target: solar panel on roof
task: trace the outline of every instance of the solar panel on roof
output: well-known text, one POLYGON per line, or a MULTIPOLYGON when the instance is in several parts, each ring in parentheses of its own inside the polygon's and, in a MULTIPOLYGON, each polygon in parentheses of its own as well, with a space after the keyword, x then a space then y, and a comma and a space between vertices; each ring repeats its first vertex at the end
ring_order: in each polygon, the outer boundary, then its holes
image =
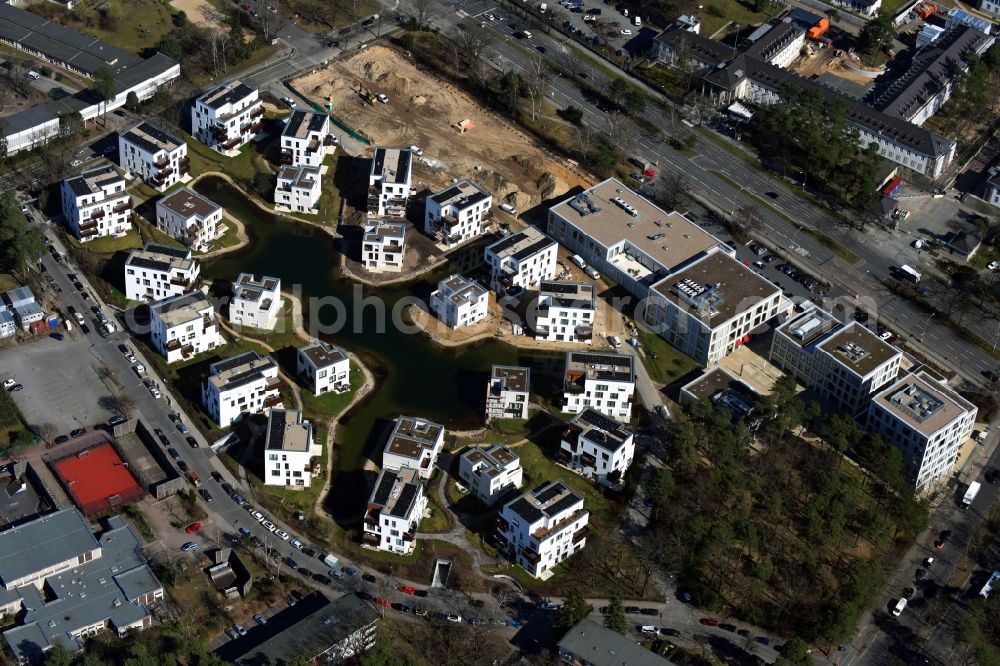
POLYGON ((278 410, 272 410, 269 421, 268 443, 281 444, 286 423, 287 412, 278 410))
POLYGON ((553 282, 545 282, 543 281, 540 286, 540 291, 552 293, 576 293, 579 289, 578 285, 574 283, 572 284, 553 282))
POLYGON ((578 497, 571 493, 558 501, 547 510, 549 515, 555 515, 567 509, 575 504, 579 501, 578 497))
POLYGON ((618 430, 621 427, 619 422, 607 416, 592 409, 586 409, 577 417, 582 421, 598 428, 611 432, 618 430))
POLYGON ((551 239, 543 238, 524 249, 520 250, 513 255, 514 259, 519 261, 532 255, 550 245, 555 243, 551 239))
POLYGON ((522 497, 517 500, 511 505, 511 509, 520 516, 530 523, 533 523, 542 517, 542 512, 522 497))
POLYGON ((417 488, 412 484, 405 484, 402 489, 400 495, 391 511, 391 515, 403 517, 407 515, 415 500, 417 488))
POLYGON ((565 486, 560 483, 555 483, 543 492, 535 497, 540 504, 546 504, 565 490, 565 486))
POLYGON ((517 233, 499 241, 490 247, 489 249, 496 254, 499 254, 520 242, 526 235, 522 233, 517 233))
POLYGON ((372 502, 384 507, 390 496, 393 486, 397 477, 397 473, 390 471, 385 471, 381 477, 381 481, 377 487, 372 502))
POLYGON ((253 351, 249 351, 231 358, 220 361, 212 366, 212 370, 219 374, 254 360, 260 359, 259 353, 253 351))
POLYGON ((436 195, 432 197, 435 202, 440 203, 447 201, 454 197, 458 196, 462 192, 461 188, 456 186, 448 189, 443 192, 436 195))
POLYGON ((571 353, 571 360, 574 362, 588 364, 595 364, 626 367, 631 365, 631 357, 620 355, 611 355, 583 353, 571 353))
POLYGON ((139 257, 135 257, 128 261, 128 265, 131 266, 146 269, 162 271, 169 270, 170 266, 168 263, 163 262, 147 258, 139 257))

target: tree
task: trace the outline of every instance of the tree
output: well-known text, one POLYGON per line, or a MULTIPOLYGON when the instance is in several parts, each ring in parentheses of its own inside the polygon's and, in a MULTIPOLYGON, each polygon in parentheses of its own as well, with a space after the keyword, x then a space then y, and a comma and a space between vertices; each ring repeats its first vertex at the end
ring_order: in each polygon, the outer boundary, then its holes
POLYGON ((684 174, 678 171, 665 170, 660 174, 659 185, 656 194, 662 205, 668 210, 675 210, 684 207, 690 201, 691 191, 690 181, 684 174))
POLYGON ((557 111, 558 115, 567 121, 575 125, 580 126, 583 120, 583 113, 582 109, 572 105, 566 107, 557 111))
POLYGON ((102 66, 94 73, 94 84, 93 89, 100 97, 104 104, 103 118, 106 124, 107 103, 115 98, 116 94, 115 83, 115 77, 113 72, 108 66, 102 66))
POLYGON ((174 26, 179 28, 184 26, 188 23, 188 18, 185 11, 181 10, 173 14, 171 18, 174 26))
POLYGON ((483 51, 494 41, 491 33, 477 26, 467 28, 460 25, 460 30, 458 38, 458 45, 465 67, 470 71, 474 71, 479 64, 483 51))
POLYGON ((165 37, 154 46, 159 51, 175 60, 179 60, 183 54, 182 46, 176 41, 170 37, 165 37))
POLYGON ((858 39, 859 50, 868 55, 873 60, 878 53, 885 51, 897 35, 892 15, 884 11, 880 11, 866 23, 861 32, 858 39))
POLYGON ((658 468, 649 479, 643 488, 645 496, 657 506, 663 506, 668 502, 675 489, 675 482, 672 472, 666 468, 658 468))
POLYGON ((604 626, 609 629, 615 631, 624 635, 628 628, 622 600, 618 595, 611 598, 607 611, 604 617, 604 626))
POLYGON ((415 20, 417 30, 423 30, 429 14, 433 5, 432 0, 413 0, 412 4, 414 12, 414 22, 415 20))
POLYGON ((548 79, 547 68, 544 60, 540 57, 530 58, 527 64, 523 69, 522 78, 524 85, 524 91, 528 96, 531 106, 531 119, 534 122, 542 100, 545 96, 548 83, 548 79))
POLYGON ((134 91, 130 91, 127 95, 125 104, 127 109, 132 112, 138 111, 139 107, 139 100, 137 95, 134 91))
POLYGON ((808 645, 801 638, 795 637, 786 642, 782 647, 779 657, 775 662, 775 666, 808 666, 812 664, 812 658, 811 658, 808 645))
POLYGON ((573 588, 565 598, 554 625, 556 629, 563 632, 567 631, 589 615, 591 611, 591 607, 586 601, 578 588, 573 588))
POLYGON ((0 194, 0 269, 9 272, 20 272, 25 263, 34 263, 38 261, 45 249, 44 241, 40 230, 29 226, 15 199, 13 190, 0 194))
POLYGON ((48 653, 44 663, 45 666, 69 666, 72 662, 72 656, 66 647, 62 643, 56 642, 48 653))
POLYGON ((0 161, 6 160, 8 156, 8 142, 6 136, 0 131, 0 161))

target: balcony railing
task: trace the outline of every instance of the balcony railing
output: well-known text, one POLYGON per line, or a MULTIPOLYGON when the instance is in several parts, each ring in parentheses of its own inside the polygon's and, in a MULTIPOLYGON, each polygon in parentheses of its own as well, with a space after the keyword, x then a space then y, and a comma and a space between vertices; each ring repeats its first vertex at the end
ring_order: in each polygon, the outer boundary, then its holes
POLYGON ((405 541, 415 541, 415 532, 413 529, 402 534, 402 539, 405 541))
POLYGON ((527 561, 533 565, 537 565, 540 561, 540 554, 532 550, 524 547, 521 551, 521 556, 527 561))
POLYGON ((581 394, 585 392, 585 387, 575 382, 571 381, 565 381, 564 384, 564 392, 576 395, 581 394))
POLYGON ((278 388, 281 384, 281 380, 277 377, 272 378, 268 378, 265 383, 265 388, 268 390, 278 388))
POLYGON ((370 532, 365 532, 362 537, 362 544, 368 546, 372 547, 376 547, 380 546, 381 542, 381 537, 377 534, 370 532))
POLYGON ((86 230, 96 229, 98 225, 97 221, 91 218, 81 223, 80 226, 81 231, 86 230))
POLYGON ((190 159, 187 157, 185 157, 180 160, 179 165, 178 164, 181 175, 184 175, 188 173, 190 169, 190 159))
POLYGON ((133 208, 133 202, 130 196, 122 202, 117 205, 113 208, 113 213, 120 213, 125 212, 133 208))
POLYGON ((191 285, 190 281, 179 277, 174 277, 169 280, 170 285, 179 286, 186 289, 191 285))
POLYGON ((572 541, 575 544, 580 542, 587 537, 590 531, 587 526, 583 526, 573 534, 572 541))
POLYGON ((273 395, 264 400, 264 407, 267 408, 274 407, 282 404, 282 399, 280 395, 273 395))
POLYGON ((181 347, 181 340, 174 339, 167 342, 166 347, 167 351, 175 351, 181 347))
POLYGON ((595 467, 597 460, 595 456, 591 454, 583 453, 585 454, 581 454, 580 459, 581 464, 585 467, 595 467))
POLYGON ((254 109, 250 114, 251 118, 259 117, 264 115, 265 111, 262 105, 254 109))
POLYGON ((227 140, 228 136, 228 130, 225 126, 213 125, 210 129, 211 135, 218 141, 223 141, 227 140))
POLYGON ((89 219, 92 220, 98 220, 105 217, 106 213, 104 209, 98 209, 92 213, 89 219))
POLYGON ((161 157, 153 163, 158 169, 162 169, 170 164, 169 158, 165 157, 161 157))
POLYGON ((96 227, 91 229, 85 230, 81 230, 80 234, 81 238, 88 238, 94 236, 98 234, 98 230, 96 227))
POLYGON ((572 454, 569 450, 565 449, 561 449, 558 453, 557 458, 558 462, 565 464, 569 464, 572 460, 572 454))
POLYGON ((240 144, 240 138, 234 138, 229 140, 222 144, 223 148, 228 150, 234 148, 240 144))

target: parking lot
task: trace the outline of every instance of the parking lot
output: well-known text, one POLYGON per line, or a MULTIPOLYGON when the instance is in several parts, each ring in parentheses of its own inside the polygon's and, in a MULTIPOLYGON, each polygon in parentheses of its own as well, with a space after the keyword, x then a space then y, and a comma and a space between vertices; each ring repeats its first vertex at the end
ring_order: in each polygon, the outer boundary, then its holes
POLYGON ((101 363, 91 352, 90 344, 85 338, 75 339, 68 335, 61 341, 46 337, 0 352, 0 379, 14 378, 24 389, 11 394, 29 426, 51 428, 51 435, 68 433, 73 429, 106 421, 114 412, 109 408, 111 393, 98 376, 96 369, 101 363))

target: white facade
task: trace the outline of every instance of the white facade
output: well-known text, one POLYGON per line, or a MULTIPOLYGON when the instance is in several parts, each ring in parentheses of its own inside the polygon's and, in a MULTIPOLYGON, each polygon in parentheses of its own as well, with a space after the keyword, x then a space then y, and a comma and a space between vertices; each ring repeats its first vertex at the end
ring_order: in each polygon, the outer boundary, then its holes
POLYGON ((1000 17, 1000 2, 993 0, 981 0, 979 7, 980 10, 985 13, 1000 17))
POLYGON ((209 375, 202 386, 202 402, 207 412, 220 427, 228 427, 244 414, 254 414, 267 411, 274 407, 282 407, 282 401, 279 391, 278 365, 268 356, 262 357, 257 352, 251 351, 212 364, 209 368, 209 375))
POLYGON ((157 200, 156 205, 156 225, 161 231, 196 251, 207 251, 213 242, 222 232, 221 227, 224 209, 189 188, 185 187, 157 200))
POLYGON ((472 494, 485 504, 491 506, 506 495, 520 487, 523 475, 519 457, 511 449, 498 444, 486 449, 475 447, 462 454, 459 459, 459 477, 472 494))
POLYGON ((451 248, 479 235, 488 229, 492 219, 492 196, 478 185, 467 180, 462 180, 437 193, 428 196, 425 203, 424 226, 425 233, 446 247, 451 248))
POLYGON ((264 111, 257 89, 237 80, 221 86, 196 99, 192 109, 192 133, 195 138, 217 151, 231 157, 238 154, 240 148, 251 140, 261 130, 261 121, 264 111))
POLYGON ((404 555, 410 554, 414 549, 417 529, 428 503, 424 490, 424 485, 417 477, 417 471, 409 468, 402 468, 399 472, 385 469, 379 474, 368 503, 364 520, 363 547, 404 555))
POLYGON ((536 308, 536 316, 533 328, 536 340, 591 343, 596 309, 595 285, 583 283, 542 281, 540 285, 536 308))
POLYGON ((414 469, 421 480, 429 480, 433 471, 433 467, 443 445, 445 430, 444 426, 421 418, 405 416, 401 416, 396 419, 396 423, 383 452, 382 465, 384 469, 396 471, 405 468, 414 469))
POLYGON ((626 423, 631 419, 632 400, 635 390, 634 356, 610 353, 568 352, 566 356, 563 386, 563 400, 562 411, 577 414, 589 407, 605 415, 626 423))
POLYGON ((274 195, 275 205, 275 210, 289 212, 307 214, 319 214, 319 201, 322 195, 321 184, 321 175, 318 167, 310 166, 284 166, 278 173, 274 195))
POLYGON ((297 348, 297 373, 309 390, 318 395, 331 391, 342 392, 350 389, 350 360, 348 355, 341 349, 319 340, 297 348))
POLYGON ((929 490, 935 482, 949 476, 957 460, 961 446, 971 435, 977 412, 976 407, 926 372, 907 375, 879 393, 870 403, 867 421, 867 430, 880 434, 883 440, 899 448, 903 456, 903 471, 914 484, 918 493, 929 490))
POLYGON ((336 151, 330 131, 331 125, 329 115, 303 111, 294 111, 289 118, 282 132, 281 139, 281 160, 283 165, 314 167, 318 169, 327 155, 336 151))
POLYGON ((476 324, 486 318, 488 311, 489 296, 487 291, 475 281, 467 279, 460 275, 456 274, 439 282, 438 287, 430 296, 430 307, 441 322, 453 329, 476 324))
POLYGON ((412 183, 412 152, 408 149, 384 148, 380 147, 375 149, 369 179, 368 202, 368 216, 373 217, 404 217, 412 183))
POLYGON ((986 188, 986 196, 985 200, 994 206, 1000 207, 1000 172, 994 172, 992 176, 987 183, 986 188))
POLYGON ((304 419, 300 410, 272 409, 268 417, 268 424, 264 454, 264 481, 266 485, 294 488, 305 488, 310 486, 312 479, 312 458, 322 456, 322 445, 314 442, 312 424, 304 419))
POLYGON ((192 257, 190 250, 165 246, 151 243, 140 249, 131 250, 126 260, 124 281, 126 298, 131 301, 156 301, 190 292, 196 287, 200 278, 200 266, 192 257))
POLYGON ((626 472, 632 463, 635 450, 633 433, 625 429, 616 421, 590 408, 586 408, 573 419, 562 436, 558 461, 573 471, 603 485, 618 486, 622 483, 626 472))
POLYGON ((536 287, 541 281, 553 279, 556 273, 557 243, 533 227, 528 227, 488 246, 485 251, 485 261, 490 270, 491 278, 490 287, 499 294, 518 287, 525 289, 536 287))
POLYGON ((583 499, 561 481, 551 481, 526 492, 504 505, 497 520, 498 537, 507 556, 532 576, 545 579, 551 576, 553 567, 585 547, 589 513, 584 507, 583 499))
POLYGON ((769 359, 776 367, 793 376, 806 387, 813 389, 838 409, 853 413, 866 406, 871 396, 897 376, 903 353, 855 321, 845 325, 839 322, 830 314, 812 307, 806 312, 776 329, 773 336, 769 359))
POLYGON ((62 184, 62 211, 69 230, 81 241, 88 241, 101 237, 125 235, 131 228, 132 201, 126 190, 124 178, 113 165, 107 164, 82 173, 78 176, 64 180, 62 184))
POLYGON ((370 220, 365 224, 362 245, 362 265, 371 272, 398 272, 402 270, 405 251, 405 227, 403 223, 391 222, 383 220, 370 220))
POLYGON ((13 336, 16 334, 16 325, 14 315, 10 310, 3 309, 5 310, 0 310, 0 338, 5 338, 13 336))
POLYGON ((185 294, 164 299, 151 304, 149 308, 150 316, 151 342, 165 358, 168 364, 189 359, 196 355, 223 345, 224 341, 219 332, 214 308, 202 292, 197 290, 185 294))
POLYGON ((487 388, 486 403, 486 421, 494 418, 527 419, 530 393, 530 368, 524 367, 494 365, 487 388))
POLYGON ((189 171, 186 142, 145 121, 119 135, 118 146, 119 163, 126 174, 138 177, 155 189, 162 192, 180 181, 189 171))
POLYGON ((229 306, 229 322, 236 325, 268 330, 274 330, 282 303, 281 292, 281 282, 279 278, 264 276, 259 277, 248 273, 241 273, 233 285, 232 297, 229 306))

